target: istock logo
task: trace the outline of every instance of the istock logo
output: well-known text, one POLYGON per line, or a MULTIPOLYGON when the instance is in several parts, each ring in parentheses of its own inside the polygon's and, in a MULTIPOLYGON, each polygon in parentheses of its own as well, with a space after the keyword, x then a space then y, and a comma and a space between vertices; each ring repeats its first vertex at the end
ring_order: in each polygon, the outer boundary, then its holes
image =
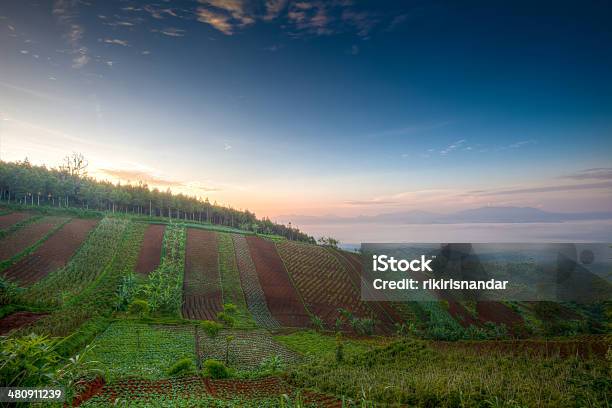
POLYGON ((392 271, 396 272, 400 271, 404 272, 409 271, 427 271, 431 272, 433 271, 429 265, 435 257, 434 256, 427 260, 425 255, 421 255, 421 258, 412 260, 400 259, 399 260, 392 256, 382 255, 373 255, 373 271, 381 271, 379 272, 392 271))

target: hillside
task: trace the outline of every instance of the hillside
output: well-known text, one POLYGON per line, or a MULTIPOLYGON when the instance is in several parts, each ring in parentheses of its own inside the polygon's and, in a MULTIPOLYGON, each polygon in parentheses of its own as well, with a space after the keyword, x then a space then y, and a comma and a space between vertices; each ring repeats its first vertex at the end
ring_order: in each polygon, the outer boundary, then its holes
MULTIPOLYGON (((425 390, 386 394, 377 382, 366 398, 346 382, 350 372, 361 366, 394 367, 394 362, 372 354, 372 349, 387 353, 397 341, 407 338, 420 339, 424 352, 446 364, 440 349, 456 353, 489 350, 493 353, 537 353, 533 364, 545 376, 550 355, 579 355, 599 366, 609 347, 609 318, 604 305, 533 303, 458 302, 439 293, 438 302, 365 302, 360 299, 361 263, 358 255, 328 247, 259 235, 251 231, 229 230, 175 220, 152 224, 139 217, 112 216, 80 218, 81 212, 46 215, 8 206, 0 214, 0 333, 4 350, 32 340, 31 333, 49 337, 53 352, 58 359, 79 355, 104 369, 104 379, 91 377, 84 389, 76 390, 85 406, 102 406, 117 398, 131 398, 134 391, 144 399, 223 404, 277 404, 285 393, 297 404, 301 400, 320 406, 339 406, 342 396, 383 403, 398 398, 401 402, 423 401, 425 390), (312 381, 307 372, 318 372, 323 382, 312 381), (329 372, 315 362, 328 360, 329 372), (213 359, 226 368, 212 369, 213 359)), ((503 395, 503 385, 495 383, 489 396, 503 395)), ((445 402, 450 396, 438 388, 436 398, 445 402)), ((554 394, 548 406, 558 406, 561 396, 554 394)), ((479 373, 482 368, 475 359, 469 369, 479 373)), ((42 384, 43 379, 26 377, 22 380, 42 384)), ((526 402, 535 395, 516 396, 526 402)), ((400 351, 409 362, 412 352, 400 351)), ((516 375, 511 366, 504 375, 516 375)), ((400 377, 387 378, 392 383, 400 377)))

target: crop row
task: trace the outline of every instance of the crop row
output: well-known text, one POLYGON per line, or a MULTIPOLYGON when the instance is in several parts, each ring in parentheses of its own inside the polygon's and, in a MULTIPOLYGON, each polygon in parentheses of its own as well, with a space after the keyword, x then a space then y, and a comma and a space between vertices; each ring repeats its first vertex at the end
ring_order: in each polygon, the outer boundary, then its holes
POLYGON ((182 295, 185 255, 185 229, 176 225, 169 225, 166 229, 164 237, 164 255, 160 264, 149 276, 143 287, 142 291, 148 302, 151 311, 157 314, 178 315, 183 302, 182 295))
POLYGON ((4 230, 17 224, 29 218, 31 215, 27 213, 21 212, 5 213, 3 212, 0 216, 0 230, 4 230))
POLYGON ((231 235, 226 233, 217 233, 219 253, 219 268, 223 300, 224 304, 232 303, 236 308, 234 315, 237 319, 237 324, 241 327, 253 327, 254 323, 251 317, 245 301, 245 296, 242 289, 234 247, 231 235))
POLYGON ((338 309, 345 309, 351 311, 354 315, 362 317, 371 315, 371 311, 360 299, 360 294, 350 280, 342 264, 329 252, 324 248, 318 246, 288 242, 280 242, 276 244, 280 255, 310 311, 323 320, 329 327, 333 327, 339 315, 338 309))
MULTIPOLYGON (((49 237, 34 251, 18 261, 6 271, 7 276, 12 276, 23 284, 31 284, 37 282, 45 277, 50 273, 65 267, 71 258, 87 238, 88 234, 97 225, 97 220, 87 219, 72 219, 49 237)), ((82 287, 77 287, 73 288, 78 291, 82 287)), ((77 285, 84 283, 78 280, 77 285)))
POLYGON ((223 303, 220 283, 219 262, 219 254, 217 236, 215 232, 190 228, 187 234, 187 243, 185 257, 185 273, 183 289, 184 302, 182 310, 184 318, 202 320, 214 320, 219 312, 223 310, 223 303))
POLYGON ((70 220, 68 218, 58 217, 43 217, 37 219, 20 229, 4 237, 0 241, 0 261, 6 261, 22 253, 42 239, 70 220))
MULTIPOLYGON (((105 267, 96 280, 91 283, 84 291, 72 298, 59 309, 37 323, 33 328, 36 333, 54 336, 67 336, 74 332, 84 323, 90 319, 110 316, 115 309, 118 300, 117 296, 118 288, 126 275, 132 273, 144 231, 143 225, 121 220, 115 227, 123 230, 122 234, 117 236, 118 246, 111 260, 105 267)), ((95 335, 95 332, 87 333, 82 332, 66 338, 62 347, 67 349, 68 354, 75 349, 79 349, 80 343, 88 341, 88 337, 95 335)), ((99 330, 98 325, 91 325, 94 329, 99 330)))
POLYGON ((260 284, 265 295, 268 308, 275 319, 283 326, 298 327, 306 327, 311 324, 310 316, 296 289, 293 284, 277 251, 276 247, 272 241, 253 236, 246 237, 250 253, 256 269, 260 284))
POLYGON ((273 318, 267 305, 265 295, 263 291, 258 278, 256 269, 250 254, 248 244, 245 237, 239 234, 232 234, 232 238, 239 271, 241 284, 248 308, 257 324, 261 327, 270 329, 280 327, 280 324, 273 318))
MULTIPOLYGON (((61 305, 70 296, 78 294, 98 277, 111 260, 117 249, 126 226, 126 221, 116 219, 106 218, 102 220, 66 266, 48 275, 28 289, 24 295, 24 299, 31 303, 43 302, 54 305, 61 305)), ((63 242, 47 240, 44 251, 47 257, 53 256, 46 253, 61 249, 63 242)), ((79 225, 80 233, 88 232, 93 226, 89 220, 89 224, 79 225)))

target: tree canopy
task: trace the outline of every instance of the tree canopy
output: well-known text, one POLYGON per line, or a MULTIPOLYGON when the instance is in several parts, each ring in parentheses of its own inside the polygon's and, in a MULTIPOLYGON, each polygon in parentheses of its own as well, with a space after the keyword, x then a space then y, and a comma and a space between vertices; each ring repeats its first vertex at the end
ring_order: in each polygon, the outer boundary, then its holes
POLYGON ((276 234, 290 239, 315 243, 314 239, 293 226, 274 223, 268 218, 258 219, 255 214, 247 210, 239 210, 209 202, 208 198, 202 199, 198 197, 172 193, 170 189, 162 191, 156 188, 151 189, 146 183, 124 184, 98 180, 87 175, 87 161, 81 154, 73 153, 57 168, 50 168, 32 165, 27 158, 23 161, 11 162, 0 161, 0 200, 9 203, 18 203, 35 206, 74 207, 115 213, 120 212, 130 214, 211 223, 266 234, 276 234))

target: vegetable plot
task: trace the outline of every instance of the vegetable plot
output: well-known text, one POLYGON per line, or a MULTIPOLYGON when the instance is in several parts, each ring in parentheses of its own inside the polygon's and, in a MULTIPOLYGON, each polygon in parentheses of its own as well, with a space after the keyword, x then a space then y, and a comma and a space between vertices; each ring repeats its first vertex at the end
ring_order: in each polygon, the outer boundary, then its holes
POLYGON ((368 317, 373 313, 360 299, 360 294, 350 280, 345 269, 337 259, 323 247, 284 241, 277 243, 278 251, 304 300, 309 310, 321 319, 330 328, 334 328, 336 319, 340 317, 338 309, 344 309, 359 317, 368 317))
POLYGON ((98 221, 86 219, 73 219, 62 227, 59 231, 54 234, 47 240, 33 253, 22 259, 6 270, 5 275, 9 278, 26 285, 31 284, 41 279, 54 270, 64 267, 86 238, 90 231, 94 228, 98 221))
POLYGON ((280 324, 273 318, 267 305, 265 295, 258 279, 257 272, 249 251, 249 247, 245 237, 239 234, 232 234, 232 238, 234 245, 241 283, 245 298, 248 308, 257 324, 261 327, 268 328, 279 328, 280 324))
MULTIPOLYGON (((34 303, 43 303, 51 305, 60 305, 66 299, 66 295, 79 293, 88 285, 96 279, 110 261, 121 240, 121 235, 127 225, 127 221, 105 218, 100 223, 66 266, 50 274, 28 289, 24 295, 24 299, 34 303)), ((38 274, 50 271, 53 267, 62 266, 59 262, 70 256, 78 247, 98 221, 90 220, 73 220, 60 231, 48 240, 30 257, 24 258, 23 262, 17 263, 15 267, 37 268, 38 274), (26 264, 27 258, 32 260, 26 264)))
POLYGON ((225 304, 232 303, 236 308, 234 315, 239 327, 254 327, 254 322, 247 308, 243 291, 241 285, 234 246, 231 236, 226 233, 217 233, 219 252, 219 267, 223 300, 225 304))
POLYGON ((110 325, 107 330, 94 341, 92 350, 88 357, 91 361, 99 361, 111 379, 125 377, 137 377, 147 379, 160 379, 166 377, 167 370, 178 360, 184 358, 192 359, 195 366, 194 332, 193 328, 188 326, 156 326, 125 321, 119 321, 110 325))
POLYGON ((211 359, 222 361, 227 357, 229 366, 241 370, 251 370, 262 366, 267 360, 276 359, 282 367, 299 360, 299 356, 281 344, 276 342, 270 334, 270 333, 264 330, 222 330, 218 335, 213 338, 208 337, 200 332, 201 355, 204 360, 211 359))
POLYGON ((7 236, 0 240, 0 262, 9 259, 19 254, 27 249, 53 231, 53 229, 68 221, 68 218, 58 217, 45 217, 22 228, 14 233, 7 236))
POLYGON ((184 318, 202 320, 215 320, 218 313, 223 310, 222 292, 220 287, 219 260, 217 236, 215 232, 189 228, 187 234, 187 240, 185 260, 185 274, 183 286, 183 292, 184 302, 182 311, 184 318))
POLYGON ((310 317, 298 293, 294 287, 273 242, 254 236, 246 237, 252 259, 255 265, 261 286, 265 295, 268 308, 276 320, 283 326, 302 327, 306 327, 310 325, 310 317))

